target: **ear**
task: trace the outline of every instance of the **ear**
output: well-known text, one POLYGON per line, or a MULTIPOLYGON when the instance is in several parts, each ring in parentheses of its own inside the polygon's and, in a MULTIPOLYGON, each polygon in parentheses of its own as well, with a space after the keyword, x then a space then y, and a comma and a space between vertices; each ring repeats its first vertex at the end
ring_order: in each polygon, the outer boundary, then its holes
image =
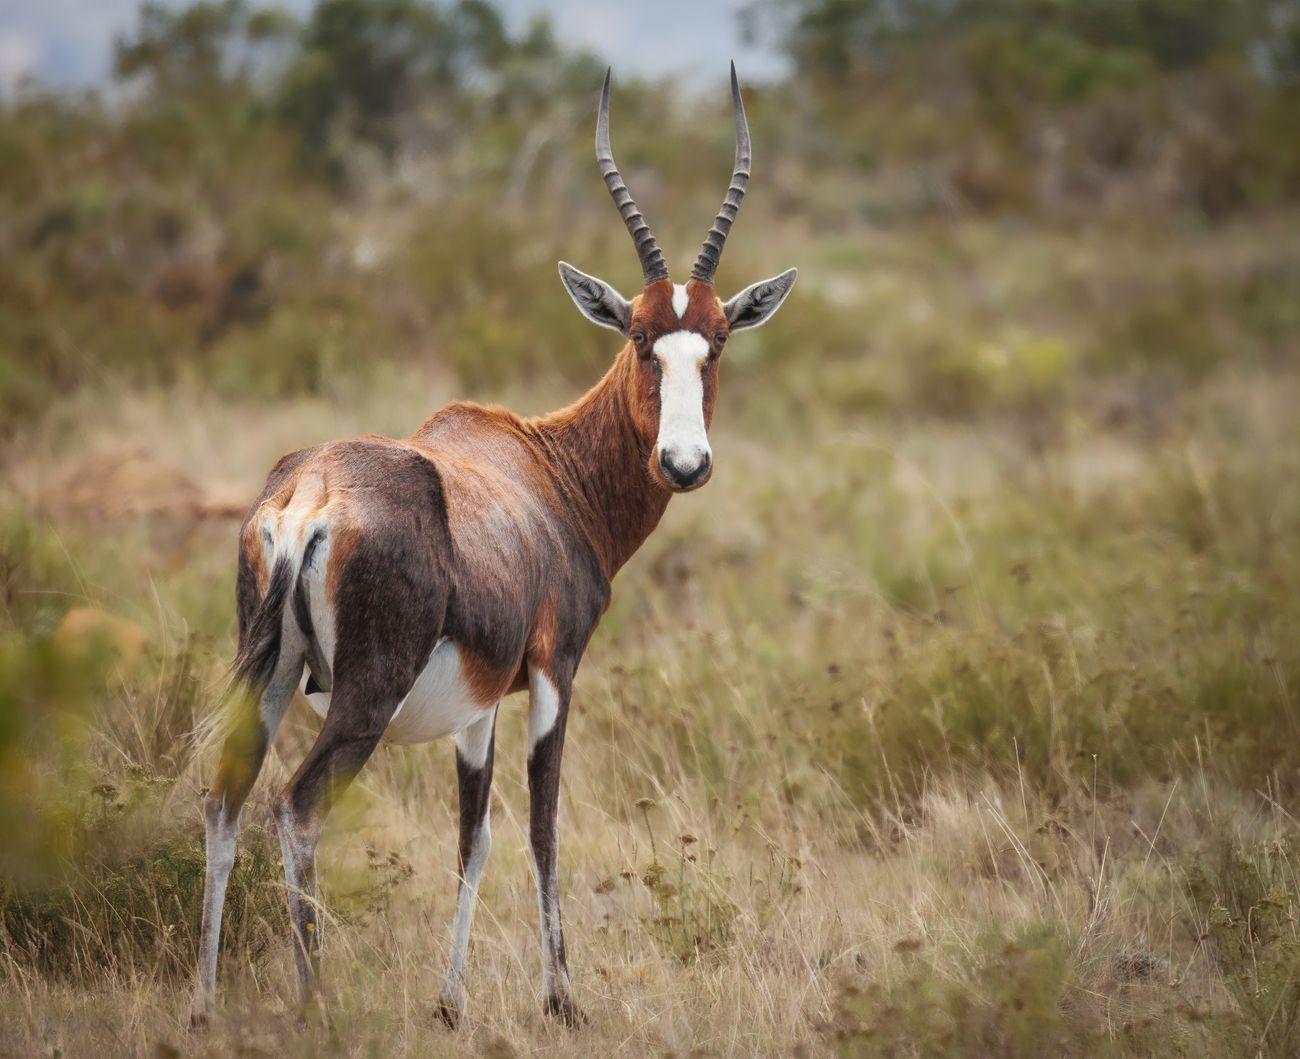
POLYGON ((734 331, 759 326, 767 321, 781 305, 791 290, 797 277, 797 270, 793 268, 777 276, 760 281, 746 288, 725 303, 724 308, 730 330, 734 331))
POLYGON ((618 331, 626 335, 631 323, 631 305, 611 286, 602 280, 584 273, 561 260, 559 267, 561 278, 569 294, 582 313, 592 322, 618 331))

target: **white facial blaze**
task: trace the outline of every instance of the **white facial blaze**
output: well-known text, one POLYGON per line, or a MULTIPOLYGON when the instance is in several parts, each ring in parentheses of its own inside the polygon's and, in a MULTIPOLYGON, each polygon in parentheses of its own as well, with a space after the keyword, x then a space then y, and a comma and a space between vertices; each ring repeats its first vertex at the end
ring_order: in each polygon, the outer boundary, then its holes
POLYGON ((709 351, 708 342, 698 333, 691 331, 679 331, 663 336, 655 342, 653 350, 661 369, 658 451, 684 473, 689 473, 711 455, 704 421, 702 368, 709 351))

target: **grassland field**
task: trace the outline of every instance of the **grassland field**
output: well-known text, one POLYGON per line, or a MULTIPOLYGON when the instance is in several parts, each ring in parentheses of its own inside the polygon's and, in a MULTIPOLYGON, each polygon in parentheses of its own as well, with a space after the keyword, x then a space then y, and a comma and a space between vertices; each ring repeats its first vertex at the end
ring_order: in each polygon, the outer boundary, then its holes
POLYGON ((826 230, 773 216, 723 269, 728 282, 797 263, 802 279, 781 319, 729 347, 713 436, 717 472, 706 490, 674 500, 662 526, 625 570, 578 678, 561 801, 561 882, 574 986, 591 1024, 575 1034, 542 1018, 529 860, 522 701, 507 701, 499 722, 492 847, 470 956, 470 1023, 453 1035, 434 1016, 455 899, 455 781, 451 745, 380 748, 331 821, 321 848, 327 1013, 297 1014, 280 861, 266 806, 313 735, 308 711, 294 709, 250 804, 227 912, 220 1015, 202 1036, 185 1028, 203 874, 199 799, 212 767, 211 716, 233 648, 234 541, 240 513, 279 454, 316 441, 372 431, 402 436, 448 398, 478 395, 539 413, 580 391, 573 369, 520 380, 498 371, 469 386, 437 349, 390 361, 313 396, 236 396, 198 376, 147 386, 106 373, 24 418, 5 445, 0 500, 0 679, 0 1056, 186 1055, 1291 1056, 1300 1049, 1300 216, 1285 213, 1209 228, 1019 228, 990 223, 826 230))

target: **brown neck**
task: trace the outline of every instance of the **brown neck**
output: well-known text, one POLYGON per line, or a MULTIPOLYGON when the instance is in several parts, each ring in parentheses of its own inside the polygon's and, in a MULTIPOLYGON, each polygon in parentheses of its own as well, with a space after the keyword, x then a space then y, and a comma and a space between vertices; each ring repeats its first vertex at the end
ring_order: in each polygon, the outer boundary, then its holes
POLYGON ((670 494, 652 479, 649 465, 652 443, 638 432, 632 404, 636 365, 631 343, 625 346, 606 375, 574 404, 531 422, 551 456, 561 486, 573 504, 575 515, 592 543, 606 576, 612 578, 646 539, 664 515, 670 494))

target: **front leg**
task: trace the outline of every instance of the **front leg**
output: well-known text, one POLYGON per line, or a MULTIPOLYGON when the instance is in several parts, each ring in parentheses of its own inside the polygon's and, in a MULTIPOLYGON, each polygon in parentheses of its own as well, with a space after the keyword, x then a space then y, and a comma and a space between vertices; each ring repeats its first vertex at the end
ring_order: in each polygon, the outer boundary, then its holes
POLYGON ((530 799, 530 843, 537 883, 540 923, 542 970, 542 991, 544 1010, 572 1027, 586 1021, 574 1002, 566 960, 558 891, 557 858, 557 814, 561 762, 572 678, 556 674, 554 669, 530 666, 529 677, 530 703, 530 750, 528 764, 530 799))
POLYGON ((460 816, 458 863, 459 884, 449 965, 440 998, 439 1012, 445 1023, 454 1028, 464 1016, 467 1002, 464 971, 479 883, 491 849, 490 800, 494 754, 494 726, 497 709, 494 705, 484 716, 455 736, 460 816))

